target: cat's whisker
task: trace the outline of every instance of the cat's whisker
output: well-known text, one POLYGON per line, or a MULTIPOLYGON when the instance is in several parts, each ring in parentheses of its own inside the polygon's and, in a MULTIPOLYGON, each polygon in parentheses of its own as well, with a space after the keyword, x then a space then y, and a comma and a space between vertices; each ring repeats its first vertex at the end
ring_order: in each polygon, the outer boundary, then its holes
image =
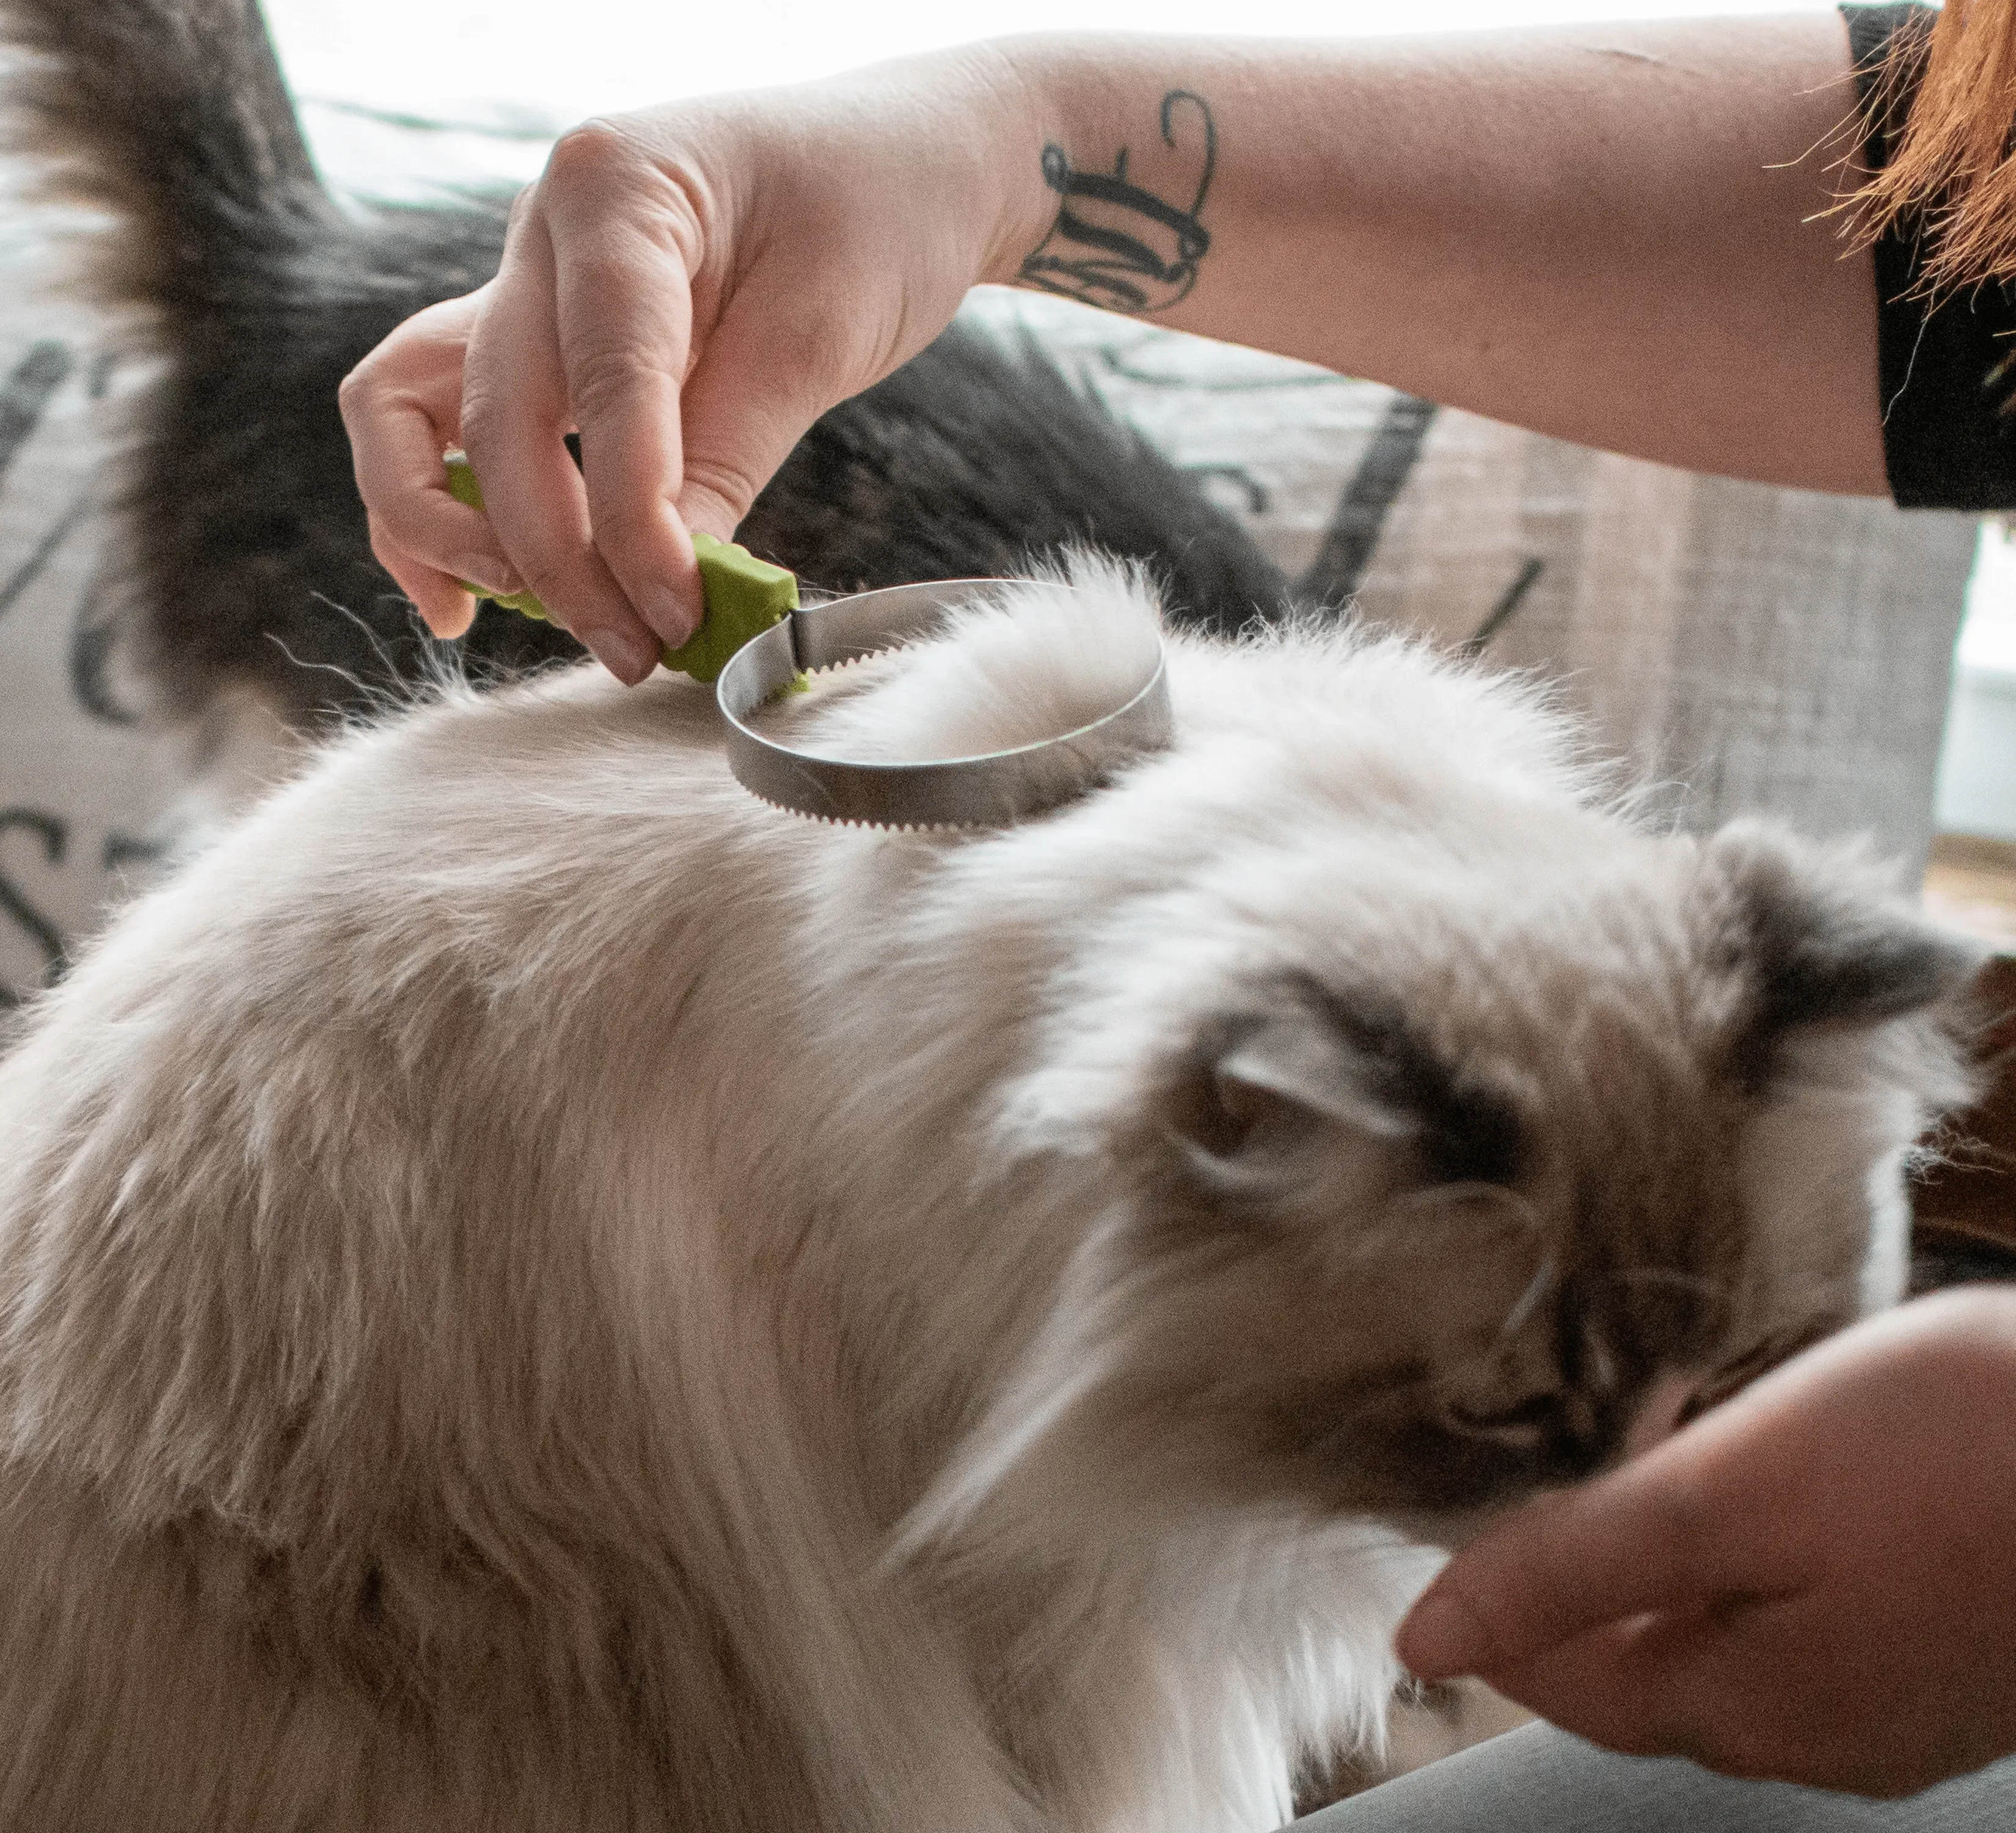
POLYGON ((1522 1333, 1528 1326, 1536 1312, 1555 1290, 1559 1269, 1555 1258, 1551 1252, 1543 1255, 1526 1286, 1507 1315, 1497 1334, 1501 1345, 1522 1333))
POLYGON ((1601 1276, 1612 1284, 1630 1287, 1661 1286, 1721 1302, 1730 1295, 1729 1282, 1712 1276, 1668 1267, 1640 1266, 1607 1271, 1601 1276))

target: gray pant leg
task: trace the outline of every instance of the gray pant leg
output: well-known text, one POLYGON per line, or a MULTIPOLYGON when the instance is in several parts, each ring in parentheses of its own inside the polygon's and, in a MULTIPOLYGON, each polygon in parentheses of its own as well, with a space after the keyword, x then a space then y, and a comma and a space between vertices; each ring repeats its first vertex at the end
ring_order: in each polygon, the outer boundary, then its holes
POLYGON ((1294 1833, 1998 1833, 2016 1828, 2016 1758, 1901 1801, 1886 1802, 1776 1783, 1741 1782, 1712 1774, 1681 1759, 1622 1758, 1540 1723, 1487 1741, 1295 1823, 1294 1833))

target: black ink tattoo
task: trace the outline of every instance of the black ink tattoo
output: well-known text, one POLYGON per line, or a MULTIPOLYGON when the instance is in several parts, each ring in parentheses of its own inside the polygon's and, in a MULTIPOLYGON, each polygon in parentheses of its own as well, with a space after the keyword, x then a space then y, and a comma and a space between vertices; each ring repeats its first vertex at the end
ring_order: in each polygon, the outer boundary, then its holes
POLYGON ((1163 144, 1179 151, 1178 117, 1193 115, 1201 130, 1201 167, 1193 196, 1186 207, 1175 204, 1129 180, 1128 149, 1120 149, 1111 174, 1076 171, 1063 147, 1046 144, 1042 157, 1042 177, 1063 200, 1052 229, 1023 264, 1020 278, 1032 286, 1118 312, 1140 315, 1168 309, 1186 296, 1195 283, 1198 266, 1211 240, 1199 219, 1214 173, 1216 146, 1215 122, 1202 97, 1179 88, 1165 95, 1159 114, 1163 144))

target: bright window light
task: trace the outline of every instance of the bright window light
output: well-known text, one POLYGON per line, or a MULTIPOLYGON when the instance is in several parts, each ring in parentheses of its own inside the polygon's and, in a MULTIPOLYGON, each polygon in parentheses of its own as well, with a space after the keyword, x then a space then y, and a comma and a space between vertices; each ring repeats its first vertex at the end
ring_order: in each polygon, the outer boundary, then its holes
POLYGON ((529 105, 558 122, 691 94, 805 80, 886 57, 995 34, 1032 30, 1104 29, 1300 35, 1341 35, 1481 28, 1532 23, 1826 9, 1832 0, 1414 0, 1402 8, 1376 0, 967 0, 955 7, 912 0, 757 0, 748 5, 707 5, 682 0, 266 0, 266 12, 297 91, 415 113, 456 115, 501 104, 529 105))

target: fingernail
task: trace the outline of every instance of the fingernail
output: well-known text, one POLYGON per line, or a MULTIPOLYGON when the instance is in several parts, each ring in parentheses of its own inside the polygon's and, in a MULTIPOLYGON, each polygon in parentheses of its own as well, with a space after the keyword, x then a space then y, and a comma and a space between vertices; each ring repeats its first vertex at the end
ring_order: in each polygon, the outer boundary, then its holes
POLYGON ((1492 1644, 1489 1632, 1460 1592, 1439 1583, 1429 1588, 1403 1622, 1395 1639, 1402 1659, 1414 1674, 1424 1680, 1436 1680, 1478 1672, 1487 1662, 1492 1644))
POLYGON ((677 649, 689 639, 698 628, 702 614, 700 609, 673 592, 666 590, 655 594, 646 609, 646 621, 661 634, 668 648, 677 649))
POLYGON ((458 615, 452 615, 444 610, 423 610, 422 615, 431 634, 438 639, 452 640, 459 638, 466 633, 474 621, 474 609, 466 599, 463 602, 466 608, 458 615))
POLYGON ((473 554, 463 556, 455 564, 457 577, 494 596, 513 596, 523 590, 523 583, 509 565, 496 556, 486 554, 473 554))
POLYGON ((577 629, 574 634, 586 644, 600 662, 627 685, 634 686, 645 679, 657 667, 661 654, 657 642, 645 632, 612 628, 589 632, 577 629))

